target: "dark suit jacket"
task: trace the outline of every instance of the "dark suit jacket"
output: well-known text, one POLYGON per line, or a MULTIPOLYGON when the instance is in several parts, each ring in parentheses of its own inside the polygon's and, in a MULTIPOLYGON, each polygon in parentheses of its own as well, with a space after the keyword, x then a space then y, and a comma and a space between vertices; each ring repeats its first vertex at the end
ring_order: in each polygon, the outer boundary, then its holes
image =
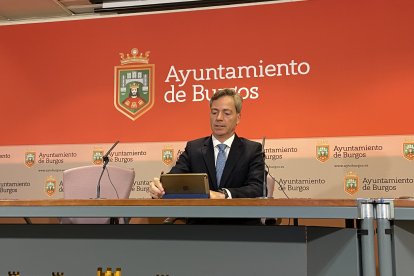
MULTIPOLYGON (((225 188, 229 190, 233 198, 251 198, 263 196, 264 163, 261 144, 256 142, 241 138, 236 135, 229 152, 221 180, 220 188, 225 188)), ((208 173, 210 190, 216 191, 219 189, 216 178, 214 150, 211 136, 188 142, 184 151, 180 156, 176 164, 169 173, 208 173)), ((218 223, 235 224, 256 224, 257 220, 236 219, 228 220, 215 219, 207 220, 209 219, 196 220, 192 219, 189 223, 201 223, 214 224, 218 223)))

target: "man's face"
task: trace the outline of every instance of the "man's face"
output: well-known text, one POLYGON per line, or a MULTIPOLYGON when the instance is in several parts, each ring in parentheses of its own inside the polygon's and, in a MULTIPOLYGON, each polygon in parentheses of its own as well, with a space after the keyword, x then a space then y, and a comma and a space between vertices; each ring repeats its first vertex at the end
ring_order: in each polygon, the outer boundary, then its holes
POLYGON ((223 142, 233 135, 235 131, 236 127, 240 120, 240 114, 236 114, 235 104, 233 98, 230 96, 224 96, 212 102, 210 115, 210 119, 211 129, 214 136, 221 142, 223 142))
POLYGON ((131 92, 132 96, 137 96, 138 92, 138 89, 136 88, 131 88, 131 92))

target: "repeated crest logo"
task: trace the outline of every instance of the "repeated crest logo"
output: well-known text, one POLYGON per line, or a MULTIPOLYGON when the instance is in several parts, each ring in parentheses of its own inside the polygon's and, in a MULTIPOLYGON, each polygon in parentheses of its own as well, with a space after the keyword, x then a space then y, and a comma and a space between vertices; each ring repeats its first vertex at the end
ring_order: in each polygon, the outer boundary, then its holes
POLYGON ((55 193, 56 187, 56 179, 52 176, 48 176, 50 177, 47 177, 45 185, 45 190, 46 194, 50 197, 51 196, 55 193))
POLYGON ((93 164, 97 165, 101 165, 103 163, 103 159, 104 151, 102 148, 97 148, 93 150, 92 157, 93 164))
POLYGON ((403 154, 405 158, 412 161, 413 159, 414 161, 414 141, 412 142, 407 142, 403 143, 403 154))
POLYGON ((149 63, 149 56, 150 52, 141 53, 134 47, 130 52, 126 54, 120 53, 120 66, 115 66, 115 80, 114 103, 116 109, 129 118, 134 121, 152 108, 154 104, 154 77, 155 65, 149 63))
POLYGON ((172 147, 168 147, 168 146, 162 149, 162 160, 164 164, 168 166, 169 165, 173 162, 174 158, 174 149, 172 147))
POLYGON ((32 151, 27 151, 29 152, 25 152, 25 165, 30 168, 35 164, 36 160, 36 152, 32 151))
POLYGON ((345 177, 344 182, 344 188, 345 192, 351 195, 353 195, 358 192, 359 188, 359 178, 356 174, 352 172, 348 172, 345 177))
POLYGON ((330 149, 329 144, 325 143, 321 143, 316 146, 316 158, 321 162, 326 162, 330 157, 330 149))

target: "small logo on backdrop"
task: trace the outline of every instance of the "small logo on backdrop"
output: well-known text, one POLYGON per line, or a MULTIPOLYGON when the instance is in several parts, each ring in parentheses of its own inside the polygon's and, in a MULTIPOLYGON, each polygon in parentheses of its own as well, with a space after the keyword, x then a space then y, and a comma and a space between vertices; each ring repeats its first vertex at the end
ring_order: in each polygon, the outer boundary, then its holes
POLYGON ((174 149, 171 147, 164 147, 166 148, 162 149, 162 160, 164 164, 168 166, 169 165, 173 162, 174 156, 174 149))
POLYGON ((48 196, 52 196, 55 192, 56 186, 56 180, 53 176, 49 176, 46 180, 45 189, 45 191, 48 196))
POLYGON ((101 165, 103 163, 103 159, 104 151, 102 148, 97 148, 99 149, 94 149, 93 152, 92 156, 93 164, 97 165, 101 165))
POLYGON ((120 66, 115 66, 115 81, 114 104, 117 110, 132 120, 135 120, 152 108, 154 104, 154 73, 155 67, 153 64, 149 64, 149 56, 150 52, 141 53, 134 47, 129 54, 120 53, 120 66))
POLYGON ((328 160, 330 156, 330 154, 329 145, 326 143, 321 143, 316 146, 316 157, 320 162, 324 162, 328 160))
POLYGON ((354 195, 359 189, 359 178, 356 174, 352 172, 348 172, 344 180, 344 188, 345 192, 351 195, 354 195))
POLYGON ((29 151, 25 153, 25 165, 30 168, 35 164, 36 158, 36 152, 30 151, 29 151))
POLYGON ((414 142, 406 142, 404 143, 403 144, 403 154, 406 159, 410 160, 414 160, 414 142))

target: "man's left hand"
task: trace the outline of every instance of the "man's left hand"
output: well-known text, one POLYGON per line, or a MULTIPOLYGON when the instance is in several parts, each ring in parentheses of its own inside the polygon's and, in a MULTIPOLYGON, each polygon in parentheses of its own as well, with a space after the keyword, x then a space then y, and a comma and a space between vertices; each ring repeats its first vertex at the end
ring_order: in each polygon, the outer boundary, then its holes
POLYGON ((223 193, 210 190, 210 199, 225 199, 225 195, 223 193))

